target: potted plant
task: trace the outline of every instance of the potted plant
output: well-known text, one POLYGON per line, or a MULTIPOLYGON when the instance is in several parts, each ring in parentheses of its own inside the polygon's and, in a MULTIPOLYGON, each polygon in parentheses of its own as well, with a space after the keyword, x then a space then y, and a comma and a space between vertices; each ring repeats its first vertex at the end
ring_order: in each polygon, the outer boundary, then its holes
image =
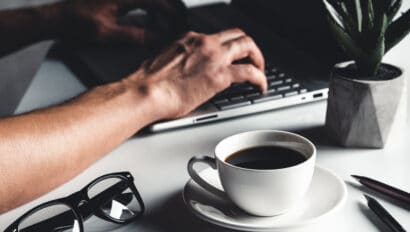
POLYGON ((386 142, 397 111, 399 103, 405 95, 405 81, 402 69, 393 65, 382 63, 383 56, 387 52, 405 37, 410 31, 410 9, 398 17, 394 18, 401 6, 402 0, 323 0, 327 10, 327 16, 332 33, 337 41, 351 61, 336 64, 332 72, 329 90, 328 106, 326 116, 326 127, 332 137, 341 145, 349 147, 383 148, 386 142))

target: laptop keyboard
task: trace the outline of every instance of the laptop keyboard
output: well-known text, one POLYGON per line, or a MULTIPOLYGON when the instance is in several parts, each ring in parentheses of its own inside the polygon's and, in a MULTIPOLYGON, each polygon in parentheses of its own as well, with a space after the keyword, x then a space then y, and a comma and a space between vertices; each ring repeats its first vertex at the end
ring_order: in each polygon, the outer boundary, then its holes
POLYGON ((239 107, 280 99, 305 93, 309 90, 305 88, 291 76, 282 71, 278 68, 271 65, 268 65, 265 71, 268 82, 268 89, 265 94, 261 94, 259 88, 249 83, 236 83, 210 100, 219 110, 226 110, 239 107))

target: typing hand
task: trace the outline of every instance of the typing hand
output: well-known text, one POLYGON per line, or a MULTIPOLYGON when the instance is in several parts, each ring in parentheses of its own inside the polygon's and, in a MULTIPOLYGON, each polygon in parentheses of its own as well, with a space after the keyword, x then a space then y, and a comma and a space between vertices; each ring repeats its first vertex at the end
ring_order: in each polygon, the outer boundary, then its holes
MULTIPOLYGON (((61 28, 62 39, 68 41, 76 43, 81 42, 98 42, 102 43, 111 42, 119 42, 143 44, 159 38, 164 38, 160 31, 152 30, 142 26, 130 25, 122 25, 118 22, 118 18, 127 14, 129 11, 137 9, 144 9, 151 12, 154 12, 164 18, 172 28, 173 33, 177 34, 186 28, 186 8, 180 0, 66 0, 59 5, 64 22, 63 26, 66 28, 61 28)), ((173 35, 165 35, 169 37, 173 35)))
POLYGON ((253 40, 242 31, 237 29, 233 29, 210 35, 199 34, 194 32, 188 33, 172 45, 155 59, 145 62, 139 70, 124 81, 130 81, 135 83, 140 92, 149 92, 152 99, 153 107, 157 107, 158 117, 162 119, 170 119, 180 117, 187 114, 219 92, 230 86, 233 82, 249 82, 260 87, 263 92, 267 89, 266 78, 264 72, 264 59, 261 52, 253 40), (245 58, 249 59, 250 63, 232 64, 236 61, 245 58))

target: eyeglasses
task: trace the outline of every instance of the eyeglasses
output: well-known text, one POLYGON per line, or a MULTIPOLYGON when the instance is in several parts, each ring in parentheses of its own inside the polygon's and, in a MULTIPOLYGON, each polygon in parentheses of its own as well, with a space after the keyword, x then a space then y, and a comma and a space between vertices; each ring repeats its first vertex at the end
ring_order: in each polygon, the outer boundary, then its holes
MULTIPOLYGON (((142 199, 133 182, 135 180, 129 172, 122 172, 104 175, 96 179, 79 191, 67 197, 47 202, 40 205, 30 210, 10 225, 4 232, 64 232, 84 232, 84 222, 93 216, 106 221, 116 224, 126 224, 131 222, 142 216, 145 208, 142 199)), ((105 231, 108 229, 104 228, 99 231, 105 231)))

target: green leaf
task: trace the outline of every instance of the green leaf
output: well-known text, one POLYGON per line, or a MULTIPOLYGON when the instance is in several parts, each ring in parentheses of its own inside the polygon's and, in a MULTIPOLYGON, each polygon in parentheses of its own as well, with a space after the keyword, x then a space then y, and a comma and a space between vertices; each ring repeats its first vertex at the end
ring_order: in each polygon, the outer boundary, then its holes
POLYGON ((342 1, 342 4, 346 10, 349 17, 352 22, 352 23, 356 29, 356 31, 360 31, 359 29, 359 25, 357 12, 356 5, 356 0, 345 0, 347 1, 342 1))
POLYGON ((383 38, 379 44, 380 46, 373 50, 363 59, 359 59, 355 60, 355 62, 358 68, 359 74, 364 77, 371 77, 375 75, 376 75, 380 65, 385 52, 384 42, 383 38))
POLYGON ((367 51, 372 50, 380 46, 379 44, 380 40, 384 38, 388 25, 387 17, 386 14, 382 14, 382 16, 377 17, 374 23, 374 25, 373 30, 372 30, 367 33, 363 34, 360 43, 363 49, 367 51))
POLYGON ((360 0, 360 4, 362 19, 362 32, 367 33, 365 32, 371 31, 374 25, 374 13, 373 9, 372 0, 360 0))
POLYGON ((382 26, 377 37, 378 38, 376 43, 375 43, 374 47, 366 51, 367 55, 367 57, 362 60, 363 64, 358 64, 359 69, 363 75, 367 75, 365 76, 372 75, 376 75, 378 69, 385 53, 385 34, 387 26, 387 16, 384 16, 383 19, 382 26))
POLYGON ((401 16, 391 23, 386 32, 385 37, 386 48, 386 52, 396 45, 405 37, 410 33, 410 10, 407 10, 406 12, 401 15, 401 16))
POLYGON ((393 20, 395 15, 396 15, 400 8, 402 4, 402 0, 397 0, 393 3, 394 4, 390 6, 387 12, 388 19, 389 23, 393 20))
POLYGON ((398 12, 403 0, 324 0, 327 5, 327 18, 329 22, 330 28, 338 43, 349 57, 355 61, 358 67, 359 72, 363 75, 371 75, 376 74, 384 54, 410 33, 410 9, 394 21, 394 15, 398 12))
POLYGON ((377 40, 378 41, 383 38, 384 38, 386 30, 387 30, 388 26, 388 19, 386 14, 383 14, 380 21, 378 19, 375 23, 375 28, 374 26, 375 32, 374 30, 375 35, 374 36, 377 40))
POLYGON ((359 58, 359 57, 363 57, 366 55, 365 54, 361 48, 356 43, 351 37, 348 33, 346 33, 342 27, 334 20, 330 14, 328 14, 327 18, 329 22, 330 26, 330 28, 336 39, 338 43, 341 47, 347 54, 350 58, 355 60, 359 58))
POLYGON ((369 38, 367 39, 374 42, 368 44, 364 43, 362 48, 366 54, 361 60, 357 61, 357 65, 360 73, 365 76, 372 76, 376 74, 381 62, 383 57, 385 53, 385 33, 387 29, 388 24, 387 17, 384 13, 380 21, 376 22, 375 26, 373 31, 368 34, 369 38))
POLYGON ((340 19, 347 33, 351 35, 354 38, 358 37, 359 35, 357 24, 348 13, 344 5, 342 4, 345 2, 338 0, 327 0, 327 1, 333 8, 339 16, 340 19))

